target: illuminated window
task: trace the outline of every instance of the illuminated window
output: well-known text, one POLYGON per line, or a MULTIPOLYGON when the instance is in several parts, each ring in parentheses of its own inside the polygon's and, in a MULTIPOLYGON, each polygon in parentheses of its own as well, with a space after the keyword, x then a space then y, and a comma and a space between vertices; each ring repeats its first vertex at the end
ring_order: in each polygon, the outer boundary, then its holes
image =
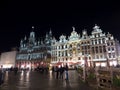
POLYGON ((92 51, 94 54, 94 47, 92 47, 92 51))
POLYGON ((82 51, 82 55, 84 55, 84 51, 82 51))
POLYGON ((96 53, 98 53, 98 47, 96 47, 96 53))
POLYGON ((65 56, 67 56, 67 49, 65 52, 65 56))
POLYGON ((101 39, 99 39, 99 44, 101 44, 101 39))
POLYGON ((80 48, 80 44, 77 44, 77 47, 80 48))
POLYGON ((100 34, 98 34, 98 37, 100 37, 100 34))
POLYGON ((111 45, 113 45, 113 42, 111 42, 111 45))
POLYGON ((60 56, 60 50, 59 52, 59 58, 60 56))
POLYGON ((80 49, 78 49, 78 53, 80 53, 80 49))
POLYGON ((113 58, 115 58, 115 53, 113 53, 113 58))
POLYGON ((97 40, 95 40, 95 44, 97 44, 97 40))
POLYGON ((96 34, 94 35, 95 37, 96 39, 96 34))
POLYGON ((94 41, 92 39, 92 45, 94 45, 94 41))
POLYGON ((62 44, 62 49, 64 49, 64 46, 62 44))
POLYGON ((87 54, 87 51, 85 51, 85 54, 87 54))
POLYGON ((112 51, 114 51, 114 47, 112 47, 112 51))
POLYGON ((87 43, 89 44, 91 42, 88 41, 87 43))
POLYGON ((111 58, 111 53, 109 53, 109 58, 111 58))
POLYGON ((62 52, 62 56, 64 56, 64 52, 62 52))
POLYGON ((110 51, 110 47, 109 46, 108 51, 110 51))
POLYGON ((89 61, 91 58, 92 57, 89 57, 89 61))
POLYGON ((72 48, 72 45, 70 45, 70 48, 72 48))
POLYGON ((102 54, 101 56, 100 54, 100 58, 103 58, 102 54))
POLYGON ((67 44, 66 47, 67 49, 67 44))
POLYGON ((88 46, 88 49, 90 49, 90 46, 88 46))
POLYGON ((90 51, 88 51, 88 54, 90 54, 90 51))
POLYGON ((100 56, 96 55, 96 58, 99 59, 99 57, 100 56))
POLYGON ((84 46, 82 46, 82 49, 84 49, 84 46))
POLYGON ((102 53, 102 48, 103 47, 99 46, 100 53, 102 53))
POLYGON ((59 48, 60 50, 60 45, 59 48))
POLYGON ((56 54, 57 56, 57 52, 56 50, 56 54))
POLYGON ((85 46, 85 51, 87 48, 87 46, 85 46))
POLYGON ((103 37, 102 42, 103 40, 103 45, 105 43, 105 39, 103 37))
POLYGON ((68 60, 66 57, 66 62, 68 60))
POLYGON ((106 52, 106 47, 104 45, 103 48, 104 52, 106 52))

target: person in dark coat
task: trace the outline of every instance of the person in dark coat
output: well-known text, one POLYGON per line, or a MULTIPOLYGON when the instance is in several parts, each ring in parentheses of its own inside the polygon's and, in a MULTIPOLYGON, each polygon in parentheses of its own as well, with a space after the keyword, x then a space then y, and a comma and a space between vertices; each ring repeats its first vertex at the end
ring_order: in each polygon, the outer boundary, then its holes
POLYGON ((65 70, 65 80, 68 80, 68 65, 66 63, 65 70))
POLYGON ((18 71, 18 67, 15 67, 14 70, 15 75, 16 75, 18 71))
POLYGON ((56 79, 58 79, 59 73, 59 69, 57 65, 55 69, 56 75, 56 79))
POLYGON ((4 82, 4 78, 3 75, 4 75, 1 69, 0 71, 0 85, 4 82))
POLYGON ((63 79, 64 67, 61 66, 59 72, 60 70, 60 78, 63 79))
POLYGON ((2 71, 0 69, 0 86, 2 83, 2 71))

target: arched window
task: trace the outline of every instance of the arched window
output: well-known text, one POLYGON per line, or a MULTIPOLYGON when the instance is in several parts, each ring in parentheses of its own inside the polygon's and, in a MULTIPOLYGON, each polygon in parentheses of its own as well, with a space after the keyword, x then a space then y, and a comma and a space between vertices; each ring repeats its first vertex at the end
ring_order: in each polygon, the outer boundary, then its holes
POLYGON ((80 48, 80 44, 78 42, 77 47, 80 48))
POLYGON ((90 44, 89 40, 87 43, 90 44))
POLYGON ((104 45, 105 42, 105 39, 103 37, 102 41, 104 45))
POLYGON ((72 47, 71 43, 69 47, 72 48, 72 47))

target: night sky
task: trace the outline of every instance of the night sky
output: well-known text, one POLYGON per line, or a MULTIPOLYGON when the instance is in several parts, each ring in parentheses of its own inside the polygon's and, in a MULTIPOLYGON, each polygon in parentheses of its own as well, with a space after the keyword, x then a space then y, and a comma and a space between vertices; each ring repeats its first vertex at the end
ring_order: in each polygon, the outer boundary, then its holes
POLYGON ((4 0, 2 1, 4 2, 0 1, 0 52, 8 51, 13 47, 19 47, 20 40, 26 35, 28 38, 30 31, 32 31, 31 27, 35 25, 35 29, 36 37, 40 37, 45 35, 45 33, 49 31, 51 27, 54 37, 59 38, 60 34, 69 35, 72 31, 72 26, 75 26, 77 33, 81 33, 83 29, 87 29, 89 35, 93 29, 92 29, 95 24, 99 25, 103 31, 104 32, 109 32, 114 35, 114 37, 118 39, 120 42, 119 30, 120 32, 120 7, 119 3, 108 0, 103 0, 105 1, 99 0, 83 0, 85 1, 79 0, 79 3, 74 0, 73 1, 59 0, 54 1, 50 0, 49 1, 43 0, 39 0, 39 2, 35 2, 35 0, 32 1, 28 0, 8 0, 4 0))

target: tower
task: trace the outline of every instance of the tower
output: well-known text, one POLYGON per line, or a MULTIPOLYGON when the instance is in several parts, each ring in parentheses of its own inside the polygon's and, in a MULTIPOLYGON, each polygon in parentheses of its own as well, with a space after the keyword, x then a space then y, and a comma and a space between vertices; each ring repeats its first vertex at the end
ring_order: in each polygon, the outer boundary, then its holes
POLYGON ((29 44, 35 44, 35 32, 33 30, 34 30, 34 26, 32 26, 32 33, 31 31, 30 33, 29 40, 29 44))

